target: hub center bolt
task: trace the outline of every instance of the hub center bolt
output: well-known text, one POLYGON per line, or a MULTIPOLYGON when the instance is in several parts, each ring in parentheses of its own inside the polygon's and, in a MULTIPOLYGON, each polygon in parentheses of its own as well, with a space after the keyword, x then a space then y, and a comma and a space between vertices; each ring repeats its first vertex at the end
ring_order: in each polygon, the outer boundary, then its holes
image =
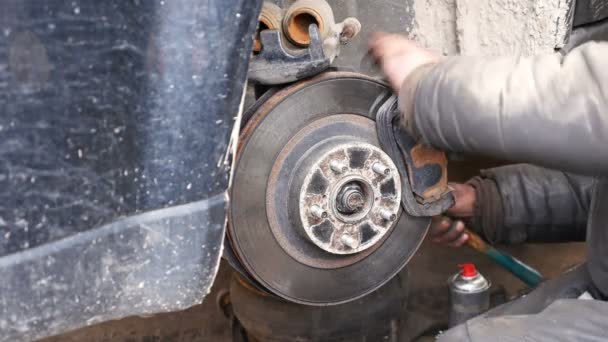
POLYGON ((366 201, 364 191, 361 186, 355 183, 345 185, 341 190, 340 190, 336 199, 337 200, 336 207, 339 212, 343 214, 353 214, 359 212, 365 207, 366 201))

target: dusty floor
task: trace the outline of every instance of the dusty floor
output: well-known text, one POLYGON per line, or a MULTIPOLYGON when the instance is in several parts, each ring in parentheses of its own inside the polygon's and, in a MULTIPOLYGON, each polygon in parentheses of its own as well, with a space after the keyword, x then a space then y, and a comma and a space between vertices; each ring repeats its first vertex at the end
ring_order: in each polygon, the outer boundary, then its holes
MULTIPOLYGON (((181 312, 162 314, 144 318, 140 317, 133 317, 101 324, 85 328, 63 335, 42 340, 46 342, 78 342, 83 341, 98 342, 113 341, 136 342, 189 342, 210 341, 227 342, 231 340, 228 321, 216 305, 217 292, 226 288, 232 271, 227 264, 223 264, 218 275, 214 288, 202 304, 181 312)), ((435 326, 446 320, 447 294, 445 284, 447 277, 457 270, 457 264, 465 262, 475 262, 481 271, 496 285, 501 284, 512 294, 523 288, 523 284, 504 271, 492 265, 491 262, 468 248, 462 248, 458 250, 438 247, 426 242, 409 265, 411 291, 408 316, 408 323, 419 329, 435 326)), ((580 244, 553 244, 551 245, 524 245, 505 248, 549 277, 554 276, 582 260, 584 256, 584 246, 580 244)))
MULTIPOLYGON (((223 263, 212 290, 203 303, 182 312, 155 315, 150 317, 133 317, 84 328, 63 335, 45 339, 40 342, 104 342, 108 341, 129 342, 197 342, 208 341, 227 342, 232 341, 229 322, 216 304, 217 294, 227 289, 232 272, 227 263, 223 263)), ((406 322, 401 329, 405 331, 423 331, 432 328, 442 327, 447 320, 447 307, 448 303, 446 282, 447 278, 458 270, 457 265, 466 262, 474 262, 485 276, 491 280, 495 289, 502 285, 510 296, 516 295, 525 285, 505 271, 493 265, 490 260, 467 247, 458 249, 439 247, 426 241, 408 266, 410 292, 407 312, 403 313, 406 322)), ((553 277, 584 259, 585 249, 583 243, 571 243, 567 244, 530 244, 515 246, 500 247, 534 267, 547 277, 553 277)), ((501 164, 494 161, 469 159, 465 162, 450 162, 450 178, 454 181, 463 181, 476 173, 478 169, 501 164)), ((407 332, 403 334, 403 341, 411 340, 407 332)))

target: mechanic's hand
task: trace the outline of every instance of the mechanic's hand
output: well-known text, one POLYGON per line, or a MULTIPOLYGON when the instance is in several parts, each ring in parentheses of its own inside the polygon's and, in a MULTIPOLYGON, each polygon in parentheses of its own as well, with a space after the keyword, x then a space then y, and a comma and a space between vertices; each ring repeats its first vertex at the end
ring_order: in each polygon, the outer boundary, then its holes
POLYGON ((378 32, 373 34, 370 44, 370 51, 372 55, 381 66, 384 73, 394 91, 398 94, 401 86, 409 74, 418 67, 430 63, 439 62, 440 56, 420 46, 415 42, 401 35, 378 32))
POLYGON ((452 193, 454 197, 454 206, 447 211, 447 216, 437 216, 432 219, 430 232, 433 242, 452 247, 459 247, 465 244, 469 238, 468 234, 464 233, 465 226, 463 222, 457 218, 464 219, 470 218, 473 216, 476 199, 476 194, 475 190, 471 185, 452 183, 450 185, 454 190, 452 193))

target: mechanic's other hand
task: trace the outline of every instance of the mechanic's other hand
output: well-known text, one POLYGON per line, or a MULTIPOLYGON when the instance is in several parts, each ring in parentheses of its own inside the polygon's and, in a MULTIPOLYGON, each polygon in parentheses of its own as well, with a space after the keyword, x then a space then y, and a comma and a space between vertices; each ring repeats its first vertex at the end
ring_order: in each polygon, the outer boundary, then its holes
POLYGON ((465 244, 469 237, 467 233, 464 233, 465 226, 463 221, 458 220, 445 216, 436 216, 432 218, 430 232, 433 242, 450 247, 459 247, 465 244))
POLYGON ((476 192, 474 187, 469 184, 453 183, 449 183, 449 186, 453 189, 452 194, 454 198, 454 204, 447 212, 448 216, 459 218, 472 218, 474 214, 474 210, 476 205, 476 192))
POLYGON ((430 63, 439 62, 440 56, 420 46, 415 42, 399 34, 390 34, 382 32, 377 32, 373 34, 370 44, 370 51, 372 55, 381 66, 384 73, 394 91, 398 94, 401 86, 409 74, 418 67, 430 63))
POLYGON ((468 234, 464 232, 465 228, 464 222, 454 218, 467 219, 473 216, 476 200, 476 194, 475 190, 471 185, 453 183, 449 185, 454 189, 452 193, 454 197, 454 206, 449 209, 447 213, 450 217, 441 215, 433 218, 431 224, 430 232, 433 242, 452 247, 459 247, 465 244, 469 238, 468 234))

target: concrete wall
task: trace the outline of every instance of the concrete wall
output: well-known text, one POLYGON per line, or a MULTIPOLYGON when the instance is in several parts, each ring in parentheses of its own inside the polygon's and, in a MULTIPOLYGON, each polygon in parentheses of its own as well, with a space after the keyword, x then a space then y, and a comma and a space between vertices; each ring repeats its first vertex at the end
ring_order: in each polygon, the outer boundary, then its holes
POLYGON ((411 33, 416 39, 426 46, 440 51, 447 55, 459 54, 466 55, 487 55, 518 54, 527 55, 551 52, 563 46, 571 25, 570 11, 573 0, 414 0, 408 2, 412 3, 411 9, 414 13, 414 27, 411 33))

